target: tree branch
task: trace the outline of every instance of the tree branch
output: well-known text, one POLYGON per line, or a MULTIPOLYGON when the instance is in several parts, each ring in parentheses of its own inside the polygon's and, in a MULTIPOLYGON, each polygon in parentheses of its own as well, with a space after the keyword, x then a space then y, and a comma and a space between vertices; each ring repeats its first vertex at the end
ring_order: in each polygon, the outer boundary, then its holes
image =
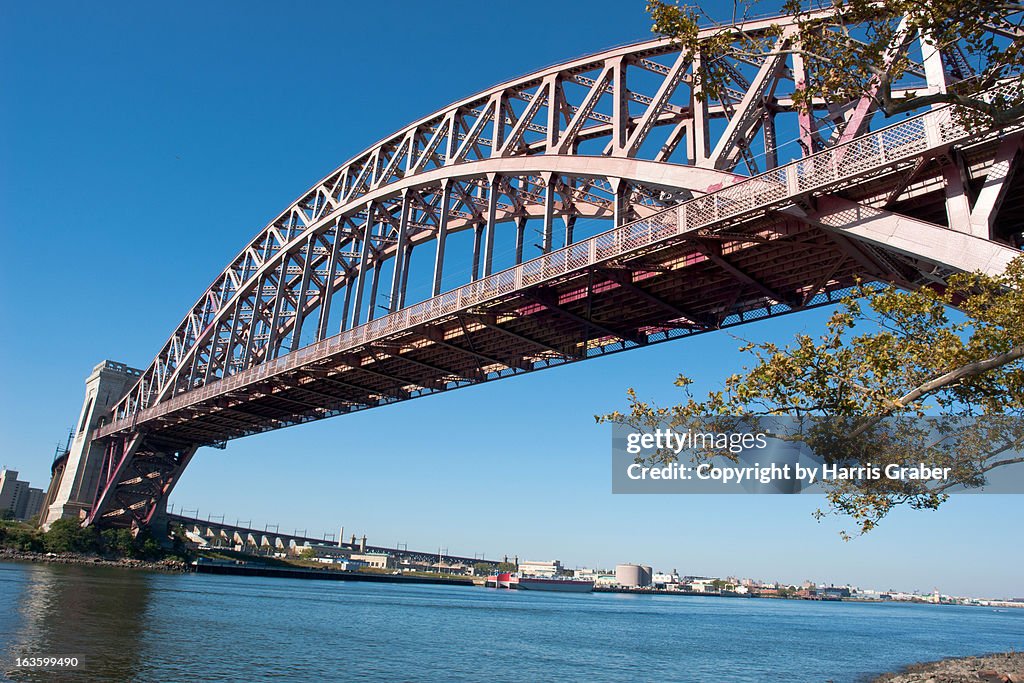
POLYGON ((959 367, 917 387, 897 400, 895 407, 904 407, 921 397, 963 379, 980 375, 1024 357, 1024 343, 1013 347, 1008 351, 982 360, 973 362, 959 367))
MULTIPOLYGON (((911 403, 931 393, 963 379, 980 375, 1024 357, 1024 343, 1013 347, 1007 352, 961 366, 921 385, 894 401, 891 408, 885 414, 890 414, 896 409, 905 407, 911 403)), ((850 434, 850 438, 855 438, 880 422, 886 415, 878 415, 864 422, 850 434)))

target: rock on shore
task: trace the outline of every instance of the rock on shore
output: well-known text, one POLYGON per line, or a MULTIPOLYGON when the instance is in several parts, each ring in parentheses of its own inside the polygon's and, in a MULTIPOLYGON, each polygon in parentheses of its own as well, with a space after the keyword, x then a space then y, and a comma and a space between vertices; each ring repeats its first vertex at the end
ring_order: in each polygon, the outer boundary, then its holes
POLYGON ((967 657, 913 665, 898 673, 889 673, 874 679, 873 683, 1024 683, 1024 653, 1011 652, 977 657, 967 657))
POLYGON ((100 566, 149 570, 156 571, 185 572, 188 568, 185 563, 179 560, 170 559, 153 561, 125 558, 104 558, 99 556, 74 553, 44 553, 6 549, 1 549, 0 554, 0 561, 13 561, 100 566))

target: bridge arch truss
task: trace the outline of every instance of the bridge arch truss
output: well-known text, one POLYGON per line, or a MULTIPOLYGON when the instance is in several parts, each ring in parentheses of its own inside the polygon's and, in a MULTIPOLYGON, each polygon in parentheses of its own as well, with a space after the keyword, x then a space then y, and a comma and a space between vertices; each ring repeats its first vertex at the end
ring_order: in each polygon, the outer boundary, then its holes
MULTIPOLYGON (((496 86, 418 120, 352 158, 300 196, 247 244, 201 296, 97 433, 105 452, 92 522, 148 524, 198 447, 228 439, 803 309, 833 301, 859 276, 911 287, 940 282, 953 271, 977 268, 997 272, 1014 253, 1007 245, 1004 212, 1021 143, 1019 129, 968 133, 942 109, 873 132, 871 99, 840 103, 816 101, 809 112, 796 111, 792 95, 808 77, 805 63, 786 49, 796 30, 791 18, 776 18, 705 30, 761 37, 766 54, 731 62, 732 84, 720 99, 705 97, 693 83, 693 59, 667 40, 647 41, 566 62, 496 86)), ((923 51, 896 93, 909 94, 967 76, 962 60, 923 51)))

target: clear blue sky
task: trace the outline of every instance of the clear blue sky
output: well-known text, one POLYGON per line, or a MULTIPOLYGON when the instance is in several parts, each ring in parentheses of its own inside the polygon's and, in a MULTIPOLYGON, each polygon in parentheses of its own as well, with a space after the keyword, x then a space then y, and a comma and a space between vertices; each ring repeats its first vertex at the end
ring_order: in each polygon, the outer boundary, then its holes
MULTIPOLYGON (((145 367, 177 321, 241 245, 300 193, 354 153, 426 113, 494 83, 564 59, 649 36, 642 1, 522 2, 513 7, 466 2, 424 3, 380 1, 369 3, 310 3, 301 10, 278 3, 0 3, 0 201, 4 248, 0 302, 5 329, 0 345, 0 462, 45 486, 51 454, 80 411, 84 377, 104 357, 145 367)), ((844 544, 834 521, 817 524, 810 515, 820 500, 805 496, 611 496, 608 431, 592 415, 623 407, 626 386, 665 403, 673 398, 672 378, 682 370, 709 389, 741 365, 735 338, 719 333, 232 442, 226 451, 201 450, 172 498, 176 505, 283 528, 366 533, 373 543, 530 558, 559 558, 570 566, 638 561, 685 573, 836 582, 972 594, 1024 595, 1024 549, 1019 542, 1024 497, 960 496, 936 512, 899 511, 868 537, 844 544)), ((812 312, 743 329, 746 336, 781 340, 821 325, 825 313, 812 312)))

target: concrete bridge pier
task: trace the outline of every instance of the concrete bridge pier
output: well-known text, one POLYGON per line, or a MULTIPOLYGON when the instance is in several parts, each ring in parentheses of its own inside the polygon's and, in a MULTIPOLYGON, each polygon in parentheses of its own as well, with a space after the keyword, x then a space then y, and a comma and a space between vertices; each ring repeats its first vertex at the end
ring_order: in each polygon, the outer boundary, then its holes
POLYGON ((41 526, 48 530, 54 521, 63 518, 84 518, 95 500, 104 454, 103 445, 91 440, 93 429, 109 416, 113 407, 139 379, 141 371, 113 361, 106 360, 95 366, 87 380, 83 406, 64 468, 55 468, 47 495, 47 506, 41 514, 41 526))

